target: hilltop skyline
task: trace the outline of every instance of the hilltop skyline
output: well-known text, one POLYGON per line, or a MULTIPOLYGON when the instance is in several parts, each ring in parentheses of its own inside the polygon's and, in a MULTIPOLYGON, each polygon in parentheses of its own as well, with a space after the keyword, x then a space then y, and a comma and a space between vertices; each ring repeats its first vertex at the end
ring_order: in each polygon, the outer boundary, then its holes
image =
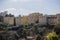
POLYGON ((37 12, 45 14, 55 14, 60 13, 60 0, 0 0, 0 12, 3 11, 8 11, 10 13, 14 14, 15 16, 22 15, 27 15, 31 13, 37 12))

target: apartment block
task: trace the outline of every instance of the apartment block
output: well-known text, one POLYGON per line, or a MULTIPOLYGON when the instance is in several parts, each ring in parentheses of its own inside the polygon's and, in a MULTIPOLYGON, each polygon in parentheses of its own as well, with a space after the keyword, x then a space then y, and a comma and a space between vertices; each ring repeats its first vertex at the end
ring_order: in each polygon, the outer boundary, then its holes
POLYGON ((57 23, 59 23, 60 21, 60 14, 57 14, 57 23))
POLYGON ((21 16, 17 17, 15 17, 15 22, 16 26, 22 25, 21 24, 21 16))
POLYGON ((22 25, 35 24, 44 25, 48 24, 52 25, 50 24, 54 25, 55 25, 55 24, 60 22, 60 13, 59 13, 55 15, 44 15, 41 13, 37 13, 39 12, 32 13, 27 16, 22 16, 21 18, 21 15, 17 17, 13 17, 15 16, 11 14, 7 14, 7 11, 3 11, 5 12, 0 12, 0 23, 4 23, 8 25, 12 25, 16 24, 16 26, 22 25))
POLYGON ((39 13, 33 13, 28 15, 28 21, 29 19, 28 23, 30 24, 33 23, 34 24, 39 22, 39 16, 43 15, 39 13))
POLYGON ((0 16, 0 23, 3 23, 3 19, 4 20, 2 16, 0 16))
POLYGON ((0 16, 4 16, 7 15, 7 11, 3 11, 5 12, 0 12, 0 16))
POLYGON ((23 25, 27 25, 28 23, 28 16, 23 16, 21 19, 21 24, 23 25))
POLYGON ((47 23, 47 17, 42 15, 40 16, 39 17, 39 24, 42 25, 46 25, 47 23))
POLYGON ((55 15, 48 15, 47 18, 48 25, 49 24, 55 25, 57 22, 57 16, 55 15))
POLYGON ((14 17, 4 17, 4 23, 8 25, 14 25, 14 17))

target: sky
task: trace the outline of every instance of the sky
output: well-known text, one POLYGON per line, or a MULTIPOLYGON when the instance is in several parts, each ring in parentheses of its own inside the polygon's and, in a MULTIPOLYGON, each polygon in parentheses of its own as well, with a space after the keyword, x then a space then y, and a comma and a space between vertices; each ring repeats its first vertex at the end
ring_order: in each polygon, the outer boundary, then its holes
POLYGON ((0 0, 0 12, 4 11, 8 11, 8 15, 10 13, 16 15, 14 16, 23 15, 29 15, 31 13, 37 12, 50 15, 52 14, 56 14, 60 13, 60 0, 0 0))

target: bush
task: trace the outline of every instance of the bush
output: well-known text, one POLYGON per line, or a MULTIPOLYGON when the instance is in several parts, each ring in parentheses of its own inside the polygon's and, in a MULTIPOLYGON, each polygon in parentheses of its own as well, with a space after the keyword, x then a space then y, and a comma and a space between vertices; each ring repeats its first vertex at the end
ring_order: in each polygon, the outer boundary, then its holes
POLYGON ((54 30, 59 36, 60 34, 60 23, 57 23, 54 28, 54 30))
POLYGON ((53 33, 49 33, 46 37, 46 40, 58 40, 58 36, 55 32, 51 32, 53 33))

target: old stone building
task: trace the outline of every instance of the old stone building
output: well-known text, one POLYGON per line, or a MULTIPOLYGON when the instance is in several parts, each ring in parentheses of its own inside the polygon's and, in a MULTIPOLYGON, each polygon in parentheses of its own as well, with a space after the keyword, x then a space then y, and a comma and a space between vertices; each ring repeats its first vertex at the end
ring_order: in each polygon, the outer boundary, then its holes
POLYGON ((28 20, 29 20, 28 22, 29 24, 34 23, 32 24, 39 23, 39 16, 43 15, 39 13, 33 13, 29 15, 28 16, 28 20))
POLYGON ((59 23, 60 21, 60 14, 55 15, 57 16, 57 23, 59 23))
POLYGON ((27 16, 22 17, 21 20, 21 24, 24 24, 22 23, 27 24, 34 24, 45 25, 49 24, 52 25, 50 24, 54 25, 59 22, 60 22, 60 14, 52 15, 44 15, 40 13, 33 13, 31 14, 30 14, 27 16))
POLYGON ((4 17, 4 23, 8 25, 14 25, 14 17, 4 17))
POLYGON ((21 19, 21 24, 23 25, 27 25, 28 23, 28 16, 23 16, 21 19))
POLYGON ((50 24, 55 25, 57 22, 57 16, 55 15, 49 15, 48 14, 47 19, 48 24, 52 25, 50 24))
POLYGON ((49 15, 47 16, 47 20, 48 24, 49 24, 52 25, 50 24, 54 25, 55 25, 55 24, 60 22, 60 14, 55 14, 57 15, 49 15))
POLYGON ((21 24, 21 16, 17 17, 15 17, 15 22, 16 26, 22 25, 21 24))
POLYGON ((5 12, 0 12, 0 23, 4 23, 8 25, 14 25, 15 24, 17 26, 21 25, 34 24, 44 25, 49 24, 55 25, 56 23, 60 22, 60 14, 59 13, 55 15, 44 15, 41 13, 37 13, 39 12, 32 13, 27 16, 22 16, 24 17, 19 16, 17 17, 13 17, 15 16, 11 14, 7 14, 7 11, 3 11, 5 12))
POLYGON ((42 25, 46 25, 47 24, 47 20, 46 16, 41 15, 40 17, 39 15, 39 24, 42 25))
POLYGON ((2 12, 0 12, 0 16, 3 16, 7 15, 8 12, 6 11, 2 12))
POLYGON ((1 17, 0 15, 0 23, 3 23, 3 19, 4 20, 2 15, 1 17))

